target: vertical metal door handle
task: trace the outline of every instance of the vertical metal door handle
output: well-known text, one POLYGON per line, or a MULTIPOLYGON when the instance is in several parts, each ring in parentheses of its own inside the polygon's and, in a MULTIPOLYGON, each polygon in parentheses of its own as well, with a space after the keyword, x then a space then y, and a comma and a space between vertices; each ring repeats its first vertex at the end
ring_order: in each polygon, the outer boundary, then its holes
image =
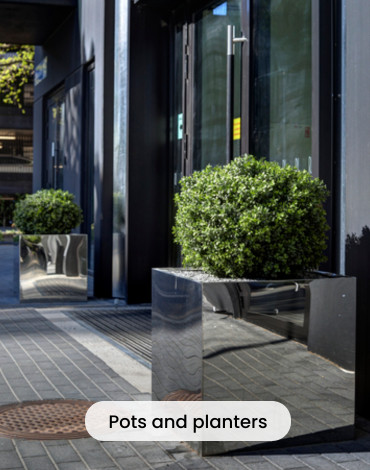
POLYGON ((235 36, 235 26, 231 25, 228 25, 227 30, 227 83, 226 112, 226 162, 228 163, 231 161, 233 153, 233 126, 234 104, 234 67, 235 45, 237 43, 244 43, 249 41, 244 35, 237 38, 235 36))

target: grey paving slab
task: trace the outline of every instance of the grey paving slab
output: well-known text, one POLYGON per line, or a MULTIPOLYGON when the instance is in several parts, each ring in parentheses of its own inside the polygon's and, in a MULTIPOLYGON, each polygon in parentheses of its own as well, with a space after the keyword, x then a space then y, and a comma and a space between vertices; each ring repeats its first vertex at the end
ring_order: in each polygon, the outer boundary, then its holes
POLYGON ((153 468, 160 470, 162 469, 165 470, 183 470, 183 467, 182 467, 176 463, 168 463, 164 464, 162 463, 158 463, 160 464, 155 464, 154 463, 153 468))
POLYGON ((246 465, 246 468, 249 470, 276 470, 278 467, 265 460, 264 461, 258 462, 252 462, 246 465))
POLYGON ((326 458, 338 463, 356 460, 359 457, 356 457, 356 453, 352 454, 345 452, 335 452, 328 454, 324 454, 326 458))
POLYGON ((190 470, 201 470, 216 469, 213 465, 209 463, 205 460, 199 459, 190 459, 185 461, 180 461, 179 464, 181 466, 185 469, 190 470))
POLYGON ((5 451, 14 451, 14 445, 12 440, 5 438, 0 438, 0 452, 5 451))
POLYGON ((23 468, 22 463, 19 458, 17 454, 13 451, 8 450, 6 451, 0 451, 0 469, 3 470, 9 470, 19 468, 23 468))
POLYGON ((39 441, 38 441, 37 441, 16 440, 15 445, 18 450, 20 455, 24 458, 29 457, 35 457, 44 456, 46 455, 45 448, 43 447, 39 441))
POLYGON ((244 464, 249 465, 247 464, 254 463, 265 462, 266 460, 264 456, 260 454, 255 454, 251 453, 249 454, 241 455, 237 455, 236 459, 244 464))
POLYGON ((125 443, 121 442, 104 442, 101 444, 106 450, 106 451, 116 459, 119 458, 123 458, 137 456, 137 454, 134 449, 125 443))
POLYGON ((246 467, 240 462, 238 462, 235 458, 219 456, 221 457, 217 457, 207 458, 206 460, 217 468, 224 470, 245 470, 246 467))
POLYGON ((367 463, 361 460, 357 460, 355 461, 345 462, 341 463, 341 468, 343 468, 347 470, 369 470, 370 468, 370 464, 367 463))
POLYGON ((89 467, 82 462, 70 462, 68 463, 62 463, 58 465, 58 470, 87 470, 89 467))
POLYGON ((27 470, 55 470, 56 467, 55 467, 54 463, 50 460, 48 456, 41 456, 39 457, 28 457, 24 459, 24 460, 27 470))
POLYGON ((159 463, 172 462, 173 458, 167 453, 162 449, 156 445, 152 445, 148 442, 147 445, 140 447, 140 455, 146 460, 151 462, 149 463, 159 463))
POLYGON ((81 451, 79 453, 90 468, 94 468, 104 469, 115 465, 114 458, 107 453, 103 451, 102 447, 97 447, 92 449, 87 452, 81 451))
POLYGON ((297 461, 297 459, 292 455, 281 455, 277 454, 279 455, 268 455, 266 456, 266 460, 277 466, 277 467, 285 470, 286 469, 291 469, 295 468, 301 464, 297 461))
POLYGON ((337 470, 341 468, 338 464, 329 460, 322 456, 318 456, 315 455, 311 456, 307 456, 297 457, 297 460, 301 462, 303 464, 305 464, 311 468, 317 469, 330 470, 337 470))
POLYGON ((57 463, 80 462, 80 456, 76 452, 71 446, 71 445, 67 443, 57 446, 53 446, 48 448, 49 453, 53 459, 57 463))
POLYGON ((124 458, 117 458, 117 462, 121 469, 128 470, 147 469, 151 467, 145 463, 141 458, 136 455, 124 458))

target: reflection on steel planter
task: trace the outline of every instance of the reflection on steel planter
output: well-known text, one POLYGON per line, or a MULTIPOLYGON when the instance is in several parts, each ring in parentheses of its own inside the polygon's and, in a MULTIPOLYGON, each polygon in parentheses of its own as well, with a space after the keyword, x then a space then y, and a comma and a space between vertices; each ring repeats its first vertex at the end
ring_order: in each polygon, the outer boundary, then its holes
POLYGON ((87 300, 87 235, 75 234, 67 235, 21 235, 19 242, 19 291, 20 301, 82 301, 87 300))
MULTIPOLYGON (((291 413, 293 426, 282 442, 259 444, 267 447, 339 440, 353 437, 354 421, 354 386, 356 283, 355 278, 321 274, 311 279, 280 281, 223 280, 194 271, 178 269, 154 269, 152 279, 152 400, 167 400, 185 390, 192 399, 215 400, 276 401, 285 405, 291 413)), ((202 455, 211 455, 247 447, 256 448, 256 443, 234 442, 189 443, 202 455)))

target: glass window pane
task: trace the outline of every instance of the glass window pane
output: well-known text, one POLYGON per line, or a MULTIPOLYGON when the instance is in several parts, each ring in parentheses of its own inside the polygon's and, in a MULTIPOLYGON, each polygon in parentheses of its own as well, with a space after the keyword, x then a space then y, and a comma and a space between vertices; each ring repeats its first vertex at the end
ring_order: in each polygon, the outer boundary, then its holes
MULTIPOLYGON (((227 75, 226 71, 227 51, 227 25, 236 25, 236 35, 240 36, 240 0, 231 0, 213 6, 202 11, 197 18, 195 24, 194 78, 194 129, 193 152, 193 170, 203 169, 207 164, 217 165, 226 163, 226 87, 227 75)), ((235 84, 234 105, 235 113, 234 118, 240 118, 240 64, 235 67, 235 84)), ((240 139, 235 139, 234 145, 236 155, 240 153, 240 139)), ((235 63, 240 62, 240 57, 236 56, 235 63)))
POLYGON ((252 92, 251 100, 252 106, 252 132, 251 153, 277 161, 282 165, 289 164, 305 169, 311 170, 311 149, 312 145, 311 134, 311 96, 312 90, 311 67, 311 0, 255 0, 253 20, 253 43, 252 92))

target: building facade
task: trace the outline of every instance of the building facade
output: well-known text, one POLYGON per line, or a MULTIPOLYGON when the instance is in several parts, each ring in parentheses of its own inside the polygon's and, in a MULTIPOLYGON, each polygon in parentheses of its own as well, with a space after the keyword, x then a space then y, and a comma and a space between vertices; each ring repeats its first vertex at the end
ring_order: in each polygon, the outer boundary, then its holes
MULTIPOLYGON (((330 230, 326 270, 356 276, 358 280, 358 309, 357 410, 360 415, 370 418, 367 396, 370 391, 370 375, 367 370, 370 354, 368 341, 370 298, 370 241, 370 184, 370 135, 368 128, 370 101, 370 30, 367 26, 370 10, 369 0, 229 0, 225 1, 159 0, 53 0, 38 0, 33 7, 39 9, 32 22, 29 2, 6 2, 18 9, 17 19, 8 23, 10 28, 23 19, 28 36, 17 34, 14 41, 37 43, 34 118, 34 190, 44 187, 58 187, 72 191, 83 208, 85 220, 81 230, 90 234, 90 266, 94 271, 95 296, 123 297, 130 303, 150 301, 151 268, 177 264, 177 252, 171 241, 172 198, 181 176, 211 164, 221 164, 240 154, 250 153, 307 170, 324 180, 331 193, 327 208, 330 230)), ((6 28, 0 26, 0 40, 6 28)))

